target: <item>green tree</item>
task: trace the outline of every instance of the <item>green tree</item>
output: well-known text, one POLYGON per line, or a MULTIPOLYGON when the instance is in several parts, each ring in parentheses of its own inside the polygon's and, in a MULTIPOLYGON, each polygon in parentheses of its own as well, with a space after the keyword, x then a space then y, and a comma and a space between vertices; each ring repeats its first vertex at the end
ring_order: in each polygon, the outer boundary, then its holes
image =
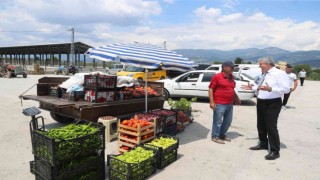
POLYGON ((220 61, 213 61, 212 65, 213 64, 222 64, 222 62, 220 61))
POLYGON ((242 58, 238 57, 234 60, 235 64, 243 64, 244 60, 242 58))

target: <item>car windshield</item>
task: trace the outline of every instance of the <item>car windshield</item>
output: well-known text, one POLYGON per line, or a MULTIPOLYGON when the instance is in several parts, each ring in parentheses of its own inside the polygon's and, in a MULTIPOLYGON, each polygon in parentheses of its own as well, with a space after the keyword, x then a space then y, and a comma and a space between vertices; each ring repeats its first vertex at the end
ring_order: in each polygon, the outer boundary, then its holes
POLYGON ((255 80, 255 78, 245 73, 243 73, 241 74, 251 80, 255 80))
POLYGON ((128 66, 125 70, 125 71, 130 72, 144 72, 144 68, 137 67, 133 66, 128 66))

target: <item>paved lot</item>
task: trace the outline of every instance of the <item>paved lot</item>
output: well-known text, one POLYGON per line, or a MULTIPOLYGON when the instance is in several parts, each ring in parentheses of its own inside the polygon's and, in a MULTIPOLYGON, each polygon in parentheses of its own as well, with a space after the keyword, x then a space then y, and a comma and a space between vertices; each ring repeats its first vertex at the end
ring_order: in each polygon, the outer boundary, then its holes
MULTIPOLYGON (((320 113, 319 109, 320 105, 320 82, 306 81, 303 87, 299 86, 292 94, 288 104, 291 107, 281 112, 278 123, 281 142, 281 158, 274 161, 269 161, 263 160, 268 151, 252 151, 247 148, 257 143, 255 99, 249 102, 246 102, 239 106, 235 106, 233 122, 228 134, 233 140, 224 145, 217 144, 210 141, 210 137, 212 121, 212 112, 207 101, 201 101, 193 104, 193 110, 195 110, 195 121, 187 127, 185 131, 177 135, 180 139, 180 144, 177 161, 153 175, 150 179, 158 180, 183 179, 199 179, 204 180, 208 179, 234 180, 262 180, 266 179, 293 180, 316 180, 320 179, 320 143, 319 139, 320 131, 320 113)), ((6 78, 0 78, 0 92, 1 96, 0 105, 0 119, 1 123, 0 138, 0 156, 1 160, 0 169, 0 180, 30 180, 35 178, 30 172, 29 161, 33 159, 31 145, 29 126, 30 117, 27 117, 22 114, 22 109, 31 106, 38 106, 38 103, 31 101, 23 101, 22 105, 18 96, 36 83, 38 78, 43 77, 39 75, 29 75, 27 79, 19 78, 8 79, 6 78)), ((52 120, 48 112, 42 111, 41 115, 45 118, 46 127, 55 127, 60 125, 52 120)), ((106 144, 106 154, 117 153, 116 141, 106 144)), ((36 88, 32 88, 27 94, 35 94, 36 88)))

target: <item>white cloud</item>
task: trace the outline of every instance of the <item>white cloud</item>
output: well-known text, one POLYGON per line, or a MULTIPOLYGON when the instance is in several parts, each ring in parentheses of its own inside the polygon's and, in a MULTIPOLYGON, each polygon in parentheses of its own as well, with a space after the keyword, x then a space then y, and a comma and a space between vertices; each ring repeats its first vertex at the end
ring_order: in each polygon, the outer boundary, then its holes
POLYGON ((67 30, 69 26, 75 27, 76 33, 75 41, 81 41, 90 45, 95 46, 121 42, 131 42, 136 41, 161 45, 166 40, 168 49, 188 48, 201 49, 217 49, 226 50, 257 47, 255 48, 278 47, 289 50, 309 50, 320 49, 320 27, 318 23, 312 21, 298 22, 289 18, 283 19, 277 19, 266 14, 258 11, 252 14, 241 12, 226 13, 220 9, 212 7, 202 6, 189 13, 195 15, 186 24, 179 23, 171 24, 167 20, 165 27, 162 22, 159 28, 159 22, 153 21, 152 17, 161 15, 162 9, 158 1, 128 0, 107 1, 103 0, 33 0, 31 4, 29 0, 17 0, 13 2, 2 4, 0 14, 1 20, 0 27, 0 31, 21 30, 37 30, 42 32, 24 33, 0 32, 0 46, 6 46, 29 45, 43 43, 58 43, 70 41, 70 34, 67 30))
POLYGON ((172 4, 174 3, 174 0, 163 0, 165 3, 172 4))

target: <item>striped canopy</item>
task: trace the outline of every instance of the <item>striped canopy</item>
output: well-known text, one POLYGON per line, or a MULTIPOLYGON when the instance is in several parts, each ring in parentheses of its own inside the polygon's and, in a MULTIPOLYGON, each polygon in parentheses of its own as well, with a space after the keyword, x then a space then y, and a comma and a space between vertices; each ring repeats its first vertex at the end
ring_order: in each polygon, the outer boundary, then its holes
POLYGON ((153 45, 149 44, 135 43, 129 43, 125 44, 116 44, 88 49, 87 54, 92 58, 98 59, 104 61, 120 61, 121 63, 138 67, 153 69, 155 69, 161 65, 165 69, 170 70, 183 71, 188 71, 193 69, 196 65, 194 62, 172 51, 169 51, 163 48, 153 45))

